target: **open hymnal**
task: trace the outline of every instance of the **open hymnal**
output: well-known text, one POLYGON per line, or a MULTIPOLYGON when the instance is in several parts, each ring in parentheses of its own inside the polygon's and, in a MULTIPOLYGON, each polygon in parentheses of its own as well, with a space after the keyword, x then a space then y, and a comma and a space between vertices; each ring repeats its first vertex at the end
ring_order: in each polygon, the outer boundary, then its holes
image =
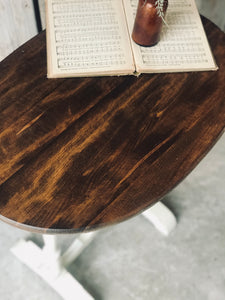
POLYGON ((138 3, 138 0, 46 0, 47 30, 48 78, 59 77, 92 76, 111 75, 122 75, 144 73, 216 70, 217 68, 212 55, 201 21, 196 5, 194 0, 170 0, 166 15, 166 23, 169 25, 163 25, 160 41, 158 44, 152 47, 141 47, 134 43, 131 37, 138 3))

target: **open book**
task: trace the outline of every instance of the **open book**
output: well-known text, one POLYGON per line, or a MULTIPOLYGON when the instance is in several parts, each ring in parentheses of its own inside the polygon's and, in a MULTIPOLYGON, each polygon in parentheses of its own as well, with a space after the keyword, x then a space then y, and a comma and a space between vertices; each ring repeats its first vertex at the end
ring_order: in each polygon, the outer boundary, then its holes
POLYGON ((169 5, 166 16, 166 22, 169 26, 163 25, 160 42, 156 45, 152 47, 142 47, 135 44, 131 38, 138 2, 137 0, 46 0, 46 10, 48 69, 48 78, 59 77, 92 76, 111 75, 123 75, 143 73, 170 72, 213 70, 217 70, 201 21, 196 5, 194 0, 169 0, 169 5))

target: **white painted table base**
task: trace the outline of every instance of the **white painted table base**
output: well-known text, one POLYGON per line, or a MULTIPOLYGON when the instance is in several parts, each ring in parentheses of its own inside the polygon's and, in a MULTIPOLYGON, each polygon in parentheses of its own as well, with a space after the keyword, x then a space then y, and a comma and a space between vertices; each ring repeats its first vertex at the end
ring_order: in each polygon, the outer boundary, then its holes
MULTIPOLYGON (((56 235, 43 235, 44 243, 43 249, 39 248, 36 244, 31 241, 20 240, 11 250, 16 257, 36 273, 44 280, 65 300, 89 300, 94 299, 71 274, 66 269, 81 253, 90 243, 97 233, 95 232, 88 233, 84 233, 79 235, 62 256, 57 246, 56 239, 56 235)), ((143 213, 144 217, 148 219, 159 231, 165 235, 168 235, 173 230, 176 225, 176 220, 173 214, 165 205, 159 202, 143 213)))
POLYGON ((149 209, 143 212, 142 215, 146 218, 163 234, 167 236, 170 234, 170 233, 175 227, 177 223, 174 215, 162 202, 158 202, 149 209))

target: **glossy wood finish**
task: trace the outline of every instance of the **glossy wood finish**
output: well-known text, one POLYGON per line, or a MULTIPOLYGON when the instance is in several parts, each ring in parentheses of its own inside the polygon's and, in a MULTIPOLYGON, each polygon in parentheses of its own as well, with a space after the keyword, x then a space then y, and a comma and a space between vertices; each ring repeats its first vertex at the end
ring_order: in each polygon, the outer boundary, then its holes
POLYGON ((137 78, 133 76, 118 77, 60 79, 46 79, 46 56, 45 33, 39 35, 20 48, 0 64, 0 212, 2 220, 25 229, 46 233, 74 232, 92 229, 122 221, 140 212, 153 204, 180 182, 197 164, 211 148, 225 128, 225 104, 224 93, 225 71, 225 42, 224 33, 208 21, 204 20, 205 28, 217 62, 220 68, 218 72, 206 72, 142 75, 137 78))

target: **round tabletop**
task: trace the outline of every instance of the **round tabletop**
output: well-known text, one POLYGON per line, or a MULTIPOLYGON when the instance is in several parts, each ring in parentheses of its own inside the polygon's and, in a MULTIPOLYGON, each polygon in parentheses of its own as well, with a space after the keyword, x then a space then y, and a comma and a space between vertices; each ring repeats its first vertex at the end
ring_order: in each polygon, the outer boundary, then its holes
POLYGON ((225 128, 225 104, 224 93, 225 71, 225 34, 209 21, 202 19, 215 58, 219 67, 219 71, 160 74, 143 74, 138 77, 132 76, 64 79, 46 79, 46 55, 45 32, 41 33, 21 47, 0 63, 0 215, 0 219, 21 228, 42 233, 60 233, 85 231, 120 222, 145 210, 161 198, 179 183, 191 171, 213 146, 225 128))

